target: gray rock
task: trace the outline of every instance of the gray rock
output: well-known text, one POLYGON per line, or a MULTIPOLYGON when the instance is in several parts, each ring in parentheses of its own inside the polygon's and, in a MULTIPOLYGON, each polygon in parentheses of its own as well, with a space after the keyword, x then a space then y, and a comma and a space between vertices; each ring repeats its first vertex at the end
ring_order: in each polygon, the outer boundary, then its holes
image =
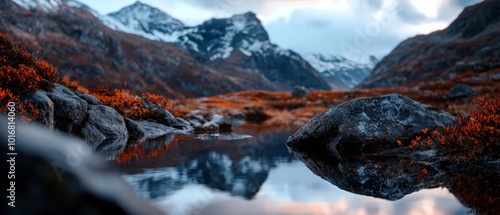
POLYGON ((88 104, 84 100, 77 96, 67 88, 58 84, 55 84, 55 88, 50 92, 47 93, 47 95, 54 104, 54 127, 64 132, 73 133, 75 129, 79 127, 87 113, 88 104))
POLYGON ((171 126, 175 125, 177 122, 176 118, 167 110, 163 109, 160 109, 160 110, 164 115, 163 122, 162 122, 164 125, 171 126))
POLYGON ((168 126, 172 126, 176 124, 177 122, 177 121, 173 115, 167 110, 155 104, 145 104, 145 106, 144 107, 148 109, 153 109, 163 116, 162 118, 158 120, 157 119, 153 120, 164 125, 168 126))
POLYGON ((184 119, 177 117, 176 120, 177 120, 177 124, 173 127, 190 132, 194 130, 194 128, 192 127, 190 122, 184 119))
POLYGON ((32 104, 40 111, 40 115, 37 117, 36 121, 41 123, 46 126, 50 129, 54 129, 54 105, 53 103, 47 95, 45 91, 41 90, 38 90, 38 91, 28 97, 27 100, 32 104))
MULTIPOLYGON (((113 170, 104 159, 95 155, 89 147, 80 140, 60 134, 49 131, 40 126, 17 123, 16 128, 16 141, 15 176, 15 208, 3 204, 3 214, 72 214, 79 215, 92 214, 96 215, 105 214, 129 214, 133 215, 148 214, 156 215, 163 214, 160 210, 138 198, 129 185, 122 180, 118 172, 113 170)), ((7 129, 0 129, 0 139, 7 140, 7 129)), ((0 116, 0 123, 6 125, 7 121, 4 116, 0 116)), ((0 147, 1 154, 7 154, 7 147, 0 147)))
POLYGON ((95 97, 94 96, 89 94, 76 92, 75 94, 79 97, 84 100, 90 105, 103 105, 103 103, 95 97))
POLYGON ((459 84, 450 89, 449 96, 451 98, 467 98, 476 94, 477 90, 474 88, 470 86, 462 84, 459 84))
POLYGON ((128 132, 123 117, 114 109, 110 107, 102 105, 90 105, 88 111, 87 116, 79 132, 84 137, 89 144, 95 148, 102 144, 106 140, 116 140, 112 143, 125 146, 127 142, 128 132))
POLYGON ((298 98, 305 97, 309 95, 309 92, 305 87, 301 86, 295 86, 295 87, 291 92, 292 97, 298 98))
POLYGON ((391 94, 375 97, 358 99, 338 105, 316 116, 289 138, 287 145, 292 152, 300 159, 306 162, 311 162, 309 158, 326 153, 333 160, 348 159, 362 154, 379 152, 390 149, 399 148, 396 140, 401 140, 406 146, 418 135, 422 135, 422 129, 427 128, 431 131, 440 127, 456 125, 455 119, 451 114, 428 105, 421 104, 407 97, 397 94, 391 94))
POLYGON ((143 138, 145 135, 144 131, 141 128, 139 124, 135 121, 131 119, 127 118, 125 118, 125 122, 129 135, 129 140, 137 140, 143 138))
POLYGON ((146 121, 135 121, 130 119, 126 119, 127 130, 128 129, 130 133, 130 139, 133 140, 143 140, 150 139, 158 137, 163 136, 170 133, 184 133, 184 131, 183 131, 154 122, 146 121))

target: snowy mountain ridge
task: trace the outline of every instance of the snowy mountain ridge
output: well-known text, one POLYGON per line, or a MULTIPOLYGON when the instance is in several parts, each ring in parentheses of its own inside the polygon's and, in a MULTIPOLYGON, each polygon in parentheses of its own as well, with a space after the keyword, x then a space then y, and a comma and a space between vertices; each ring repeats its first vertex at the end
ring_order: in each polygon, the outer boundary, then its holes
POLYGON ((149 39, 155 40, 159 40, 167 42, 172 42, 176 41, 178 37, 185 33, 187 27, 180 21, 170 16, 166 13, 156 8, 140 2, 137 2, 129 6, 123 8, 116 12, 111 13, 105 16, 100 16, 104 24, 113 29, 143 36, 149 39))
POLYGON ((340 89, 350 89, 355 87, 371 72, 378 62, 378 59, 371 55, 367 62, 356 62, 348 59, 344 57, 328 54, 308 54, 303 56, 315 69, 319 71, 322 76, 326 79, 333 85, 340 89))

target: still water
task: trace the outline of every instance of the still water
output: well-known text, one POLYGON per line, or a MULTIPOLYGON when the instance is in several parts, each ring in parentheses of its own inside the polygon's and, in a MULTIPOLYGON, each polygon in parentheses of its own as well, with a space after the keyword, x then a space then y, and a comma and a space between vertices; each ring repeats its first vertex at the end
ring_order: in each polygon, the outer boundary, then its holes
POLYGON ((470 209, 462 205, 452 193, 446 188, 423 189, 409 194, 398 200, 393 201, 351 193, 338 188, 314 174, 301 162, 289 153, 285 145, 286 140, 294 131, 289 128, 257 128, 252 129, 239 129, 231 135, 207 136, 170 135, 150 141, 134 145, 125 149, 114 162, 118 165, 123 173, 123 177, 141 197, 149 201, 171 215, 201 214, 206 215, 328 215, 334 214, 355 215, 396 214, 400 215, 435 214, 452 215, 467 214, 470 209))

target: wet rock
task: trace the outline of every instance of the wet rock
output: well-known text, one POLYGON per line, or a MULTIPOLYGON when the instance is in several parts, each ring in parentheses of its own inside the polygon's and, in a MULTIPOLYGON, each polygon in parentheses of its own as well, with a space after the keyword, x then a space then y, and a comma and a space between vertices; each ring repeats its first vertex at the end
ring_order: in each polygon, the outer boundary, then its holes
POLYGON ((36 109, 40 111, 40 115, 37 117, 36 121, 41 123, 46 126, 50 129, 54 129, 54 104, 47 95, 45 91, 41 90, 38 90, 38 91, 28 97, 27 99, 30 103, 34 105, 36 109))
POLYGON ((87 113, 87 117, 82 124, 80 134, 86 139, 87 143, 95 148, 98 147, 98 143, 103 143, 104 140, 118 140, 113 142, 120 145, 126 145, 127 140, 128 136, 127 128, 124 120, 122 116, 114 109, 110 107, 102 105, 90 105, 87 113))
POLYGON ((89 94, 82 93, 76 92, 75 94, 79 97, 84 100, 90 105, 103 105, 103 103, 95 97, 89 94))
POLYGON ((125 118, 125 122, 129 135, 129 139, 132 140, 137 140, 143 138, 145 135, 144 131, 141 128, 139 124, 135 121, 131 119, 127 118, 125 118))
POLYGON ((126 125, 130 135, 130 140, 141 140, 150 139, 158 137, 163 136, 170 133, 184 133, 184 131, 180 130, 157 123, 148 121, 135 121, 127 118, 126 120, 125 118, 126 125))
POLYGON ((460 84, 459 84, 455 86, 450 90, 449 95, 450 98, 467 98, 473 96, 477 91, 476 89, 468 85, 460 84))
POLYGON ((305 97, 309 95, 309 91, 306 88, 302 86, 295 86, 293 90, 291 92, 292 97, 298 98, 305 97))
POLYGON ((88 103, 76 95, 68 89, 58 84, 55 84, 55 88, 50 92, 47 93, 47 95, 54 104, 54 127, 64 132, 73 133, 80 125, 87 114, 88 103))
POLYGON ((158 110, 164 115, 164 116, 160 122, 161 123, 168 126, 172 126, 176 124, 177 122, 176 118, 167 110, 163 109, 158 110))
POLYGON ((308 157, 326 153, 332 160, 349 159, 365 153, 375 153, 390 149, 399 148, 396 140, 401 140, 404 145, 408 146, 411 140, 422 133, 422 129, 426 128, 430 131, 445 126, 455 125, 455 119, 451 114, 428 105, 421 104, 407 97, 397 94, 390 94, 376 97, 356 99, 336 106, 316 116, 294 134, 287 142, 287 146, 300 159, 304 160, 308 157))
MULTIPOLYGON (((96 215, 103 214, 162 214, 160 210, 139 199, 129 186, 122 180, 118 172, 112 170, 104 159, 93 154, 86 144, 74 138, 51 132, 39 126, 29 125, 18 123, 16 127, 16 150, 17 154, 15 163, 16 173, 15 208, 3 204, 3 214, 13 215, 32 214, 73 214, 77 215, 92 214, 96 215)), ((7 140, 7 129, 1 129, 0 134, 1 139, 7 140)), ((7 153, 7 144, 3 144, 1 148, 2 155, 7 153)), ((6 118, 0 115, 0 124, 7 124, 6 118)), ((7 169, 8 162, 2 162, 3 168, 7 169)))
POLYGON ((177 117, 176 119, 177 123, 173 126, 174 128, 183 130, 187 132, 190 132, 194 130, 194 128, 192 127, 190 122, 184 119, 177 117))

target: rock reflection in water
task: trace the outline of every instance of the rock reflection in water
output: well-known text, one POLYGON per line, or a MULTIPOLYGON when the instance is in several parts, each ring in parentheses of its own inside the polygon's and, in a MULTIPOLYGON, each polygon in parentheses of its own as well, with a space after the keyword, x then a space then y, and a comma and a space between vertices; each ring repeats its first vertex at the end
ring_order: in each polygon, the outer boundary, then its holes
POLYGON ((118 138, 116 139, 105 139, 98 143, 88 143, 88 145, 93 146, 93 151, 97 154, 107 159, 108 160, 112 160, 119 156, 125 148, 127 142, 127 138, 118 138))
POLYGON ((375 156, 367 157, 358 157, 354 159, 340 161, 328 159, 319 159, 319 156, 312 159, 302 156, 301 159, 314 173, 334 185, 346 191, 358 194, 391 200, 398 200, 409 194, 416 192, 423 189, 428 189, 440 187, 445 187, 464 205, 470 208, 471 212, 483 215, 497 214, 500 209, 500 173, 497 168, 488 168, 479 166, 473 173, 466 171, 455 166, 445 165, 434 158, 424 159, 421 161, 404 158, 375 156))
MULTIPOLYGON (((289 163, 296 159, 281 145, 292 132, 283 132, 272 136, 263 143, 263 139, 246 135, 242 138, 236 138, 231 140, 219 139, 212 141, 201 140, 197 137, 187 136, 181 136, 170 139, 163 138, 136 145, 130 146, 116 159, 123 167, 132 164, 139 165, 140 172, 132 172, 123 176, 123 177, 143 199, 157 199, 165 197, 186 186, 200 184, 211 189, 226 192, 233 196, 238 196, 248 199, 252 199, 266 180, 271 169, 282 163, 289 163), (136 160, 141 160, 146 158, 150 159, 150 163, 145 164, 140 162, 135 163, 136 160), (156 161, 151 161, 152 156, 156 156, 156 161)), ((128 166, 129 170, 135 168, 128 166)))
MULTIPOLYGON (((383 159, 369 158, 365 160, 356 160, 340 163, 336 165, 327 165, 328 168, 315 168, 315 173, 324 179, 342 189, 353 193, 392 200, 397 200, 411 193, 428 188, 435 188, 443 185, 446 180, 446 175, 433 166, 423 162, 418 162, 406 159, 390 158, 383 159)), ((319 162, 313 162, 317 165, 325 166, 319 162)))

